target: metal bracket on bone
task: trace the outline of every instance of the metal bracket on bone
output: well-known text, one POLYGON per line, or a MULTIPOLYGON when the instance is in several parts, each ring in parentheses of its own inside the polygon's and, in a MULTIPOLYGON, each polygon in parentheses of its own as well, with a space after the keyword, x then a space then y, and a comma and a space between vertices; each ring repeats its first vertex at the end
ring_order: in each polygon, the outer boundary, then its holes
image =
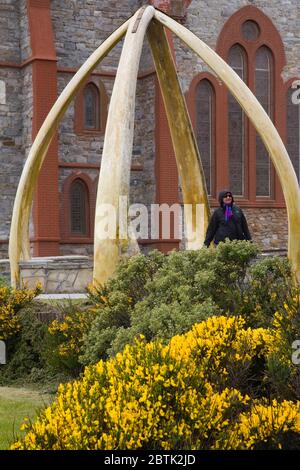
POLYGON ((147 7, 147 5, 145 5, 145 6, 141 8, 137 16, 136 20, 134 24, 131 32, 134 33, 136 33, 138 29, 140 22, 145 10, 147 7))

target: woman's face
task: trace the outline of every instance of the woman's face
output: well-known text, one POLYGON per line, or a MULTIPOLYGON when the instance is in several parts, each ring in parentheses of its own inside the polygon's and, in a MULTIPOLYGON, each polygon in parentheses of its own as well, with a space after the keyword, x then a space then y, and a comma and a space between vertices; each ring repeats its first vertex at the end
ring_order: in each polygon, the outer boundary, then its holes
POLYGON ((232 201, 232 197, 230 193, 227 193, 223 198, 224 205, 225 204, 230 204, 232 201))

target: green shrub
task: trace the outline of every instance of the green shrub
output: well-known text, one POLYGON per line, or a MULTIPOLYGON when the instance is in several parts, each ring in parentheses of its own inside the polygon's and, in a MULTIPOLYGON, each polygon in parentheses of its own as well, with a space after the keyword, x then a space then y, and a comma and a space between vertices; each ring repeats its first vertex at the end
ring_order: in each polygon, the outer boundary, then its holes
POLYGON ((230 311, 239 314, 243 303, 244 281, 249 263, 258 254, 258 247, 251 243, 242 241, 220 243, 216 249, 202 249, 197 251, 171 252, 167 257, 155 251, 148 257, 141 255, 137 256, 122 264, 115 279, 111 281, 93 297, 94 304, 99 305, 98 314, 85 337, 80 360, 85 364, 93 363, 102 358, 104 359, 115 354, 138 335, 143 334, 147 341, 158 339, 165 343, 176 334, 184 333, 194 324, 211 316, 230 311))
POLYGON ((201 289, 203 298, 211 297, 217 305, 221 308, 223 312, 228 312, 240 315, 244 300, 246 285, 245 281, 250 262, 255 259, 259 252, 258 246, 253 243, 246 241, 230 241, 228 240, 224 243, 219 243, 216 249, 210 249, 210 256, 206 263, 199 269, 195 279, 199 284, 199 289, 201 289))
POLYGON ((35 297, 41 292, 41 288, 38 284, 34 290, 30 290, 26 288, 20 289, 12 289, 11 287, 7 286, 0 287, 0 340, 6 340, 16 335, 21 327, 18 315, 18 312, 25 306, 31 303, 34 297, 35 297))
POLYGON ((273 321, 275 312, 284 305, 286 299, 290 296, 293 289, 293 282, 291 274, 291 268, 287 258, 272 256, 258 261, 250 267, 248 274, 248 280, 247 287, 245 292, 243 306, 241 312, 247 319, 249 325, 267 327, 271 325, 273 321))
POLYGON ((7 283, 6 277, 5 279, 4 277, 0 275, 0 288, 5 287, 9 286, 8 285, 8 281, 7 283))
POLYGON ((106 296, 113 292, 121 292, 128 297, 129 301, 133 304, 144 298, 147 293, 146 285, 154 276, 157 271, 165 262, 165 256, 157 250, 153 250, 148 256, 140 255, 136 255, 126 259, 122 260, 118 267, 117 276, 109 280, 105 286, 101 286, 97 289, 92 288, 89 293, 89 300, 96 305, 106 303, 106 296))
POLYGON ((82 370, 82 366, 78 361, 78 356, 82 346, 84 334, 89 330, 95 314, 92 308, 88 308, 84 305, 75 304, 70 300, 56 307, 58 309, 56 317, 50 324, 47 330, 43 355, 49 369, 53 373, 65 373, 75 376, 82 370))
POLYGON ((140 255, 134 256, 122 262, 118 269, 116 277, 103 286, 90 290, 89 301, 94 305, 80 313, 75 311, 68 314, 68 322, 57 323, 52 332, 53 336, 52 357, 70 370, 74 367, 79 370, 79 364, 87 365, 112 356, 123 349, 126 344, 132 342, 136 336, 143 334, 148 342, 158 338, 164 345, 172 336, 186 332, 193 324, 215 315, 242 315, 250 327, 270 326, 276 311, 283 302, 291 282, 290 268, 287 259, 277 257, 255 260, 259 250, 255 244, 245 241, 226 242, 218 244, 217 248, 178 252, 174 251, 166 256, 157 251, 151 252, 149 256, 140 255))
POLYGON ((270 329, 274 338, 274 347, 272 353, 268 359, 266 367, 266 380, 269 384, 274 395, 278 395, 286 399, 300 399, 300 365, 292 363, 292 355, 294 351, 292 347, 294 341, 300 339, 300 289, 297 287, 293 287, 290 292, 286 294, 285 302, 279 306, 277 311, 274 316, 270 329))
POLYGON ((209 300, 199 304, 187 306, 183 306, 176 301, 169 304, 163 303, 152 309, 147 309, 143 302, 138 303, 132 313, 131 318, 131 322, 129 328, 123 325, 118 328, 115 326, 109 326, 102 330, 103 319, 101 315, 95 320, 86 338, 84 349, 84 355, 81 356, 81 361, 86 364, 96 362, 99 358, 106 358, 114 355, 123 349, 127 343, 132 343, 135 338, 141 334, 144 335, 147 341, 158 339, 165 343, 172 338, 175 334, 183 333, 190 329, 192 325, 211 316, 220 314, 220 309, 211 301, 209 300))
POLYGON ((36 302, 31 302, 17 312, 16 317, 18 322, 19 328, 15 335, 10 337, 6 342, 7 348, 7 364, 0 367, 0 384, 3 385, 30 383, 36 387, 42 384, 52 392, 57 389, 58 384, 70 378, 70 374, 67 376, 67 371, 60 368, 51 367, 53 359, 49 339, 48 324, 61 313, 52 305, 38 301, 36 302))
POLYGON ((29 375, 33 369, 44 369, 46 366, 43 356, 43 351, 45 343, 45 337, 47 333, 47 326, 38 319, 33 306, 28 306, 20 310, 17 315, 20 328, 17 334, 7 341, 7 364, 2 366, 0 370, 0 383, 7 384, 21 379, 29 375))

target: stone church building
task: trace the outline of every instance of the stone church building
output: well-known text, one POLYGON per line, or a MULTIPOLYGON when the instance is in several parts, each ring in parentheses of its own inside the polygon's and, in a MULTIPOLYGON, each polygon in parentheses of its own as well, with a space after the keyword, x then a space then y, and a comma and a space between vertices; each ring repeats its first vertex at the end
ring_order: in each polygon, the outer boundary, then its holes
MULTIPOLYGON (((54 102, 81 65, 101 43, 142 5, 150 3, 183 24, 217 52, 241 77, 257 97, 273 121, 286 146, 299 180, 299 159, 300 105, 292 102, 295 81, 300 79, 300 0, 148 0, 0 0, 0 258, 6 258, 13 203, 21 171, 33 140, 54 102)), ((287 223, 284 199, 278 179, 262 142, 237 102, 205 64, 177 38, 169 34, 168 38, 173 51, 181 84, 187 103, 202 159, 211 207, 217 207, 217 193, 224 188, 231 188, 237 203, 245 212, 254 239, 266 250, 287 249, 287 223)), ((96 194, 107 113, 121 50, 120 42, 94 71, 67 110, 43 166, 34 200, 31 225, 31 242, 34 256, 78 254, 91 254, 93 250, 93 229, 96 194)), ((145 40, 140 66, 137 87, 135 134, 131 178, 131 202, 142 203, 148 206, 152 203, 177 203, 181 201, 180 183, 162 99, 149 48, 145 40)), ((171 234, 170 239, 143 239, 138 241, 145 252, 154 247, 166 252, 181 245, 171 234)))

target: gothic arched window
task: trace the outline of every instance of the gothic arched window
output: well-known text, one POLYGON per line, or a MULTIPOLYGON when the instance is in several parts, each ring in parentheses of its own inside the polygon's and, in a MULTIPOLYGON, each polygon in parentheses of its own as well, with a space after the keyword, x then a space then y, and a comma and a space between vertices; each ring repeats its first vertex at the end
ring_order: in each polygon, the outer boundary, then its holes
POLYGON ((107 114, 107 108, 108 100, 104 84, 97 78, 92 78, 78 93, 75 103, 75 114, 74 125, 76 134, 88 135, 103 134, 105 130, 107 114))
MULTIPOLYGON (((281 36, 271 20, 261 10, 249 4, 234 13, 225 24, 219 36, 216 49, 217 53, 225 60, 246 84, 261 104, 277 129, 280 135, 285 136, 286 115, 284 105, 286 98, 285 86, 282 77, 282 72, 286 63, 284 48, 281 36)), ((276 174, 268 152, 254 125, 248 118, 233 96, 224 85, 220 94, 221 104, 217 108, 222 116, 222 122, 216 130, 217 153, 216 158, 216 171, 217 192, 225 187, 231 188, 237 198, 237 202, 245 207, 284 207, 284 201, 279 179, 276 174)))
MULTIPOLYGON (((271 118, 273 120, 273 71, 273 58, 271 52, 267 47, 263 46, 256 51, 255 70, 255 94, 258 100, 261 104, 266 112, 271 118)), ((256 133, 256 195, 271 197, 273 191, 272 178, 271 161, 268 153, 259 135, 256 133)))
POLYGON ((84 92, 84 128, 90 130, 95 130, 99 129, 100 121, 100 101, 99 92, 96 86, 92 82, 85 87, 84 92))
POLYGON ((209 195, 213 194, 214 188, 215 158, 215 93, 212 85, 209 80, 203 79, 198 83, 196 90, 196 129, 197 141, 201 159, 206 181, 207 190, 209 195))
MULTIPOLYGON (((245 192, 245 173, 247 156, 246 137, 246 126, 245 113, 231 93, 229 93, 228 100, 228 147, 229 169, 229 185, 233 193, 237 196, 244 196, 245 192)), ((229 51, 228 63, 243 81, 247 82, 247 65, 245 51, 240 45, 236 44, 229 51)))
POLYGON ((295 94, 295 88, 289 87, 287 95, 287 149, 296 173, 299 183, 300 181, 300 104, 296 102, 295 104, 293 101, 293 94, 295 94))
POLYGON ((84 182, 80 179, 75 179, 72 184, 70 190, 70 222, 71 234, 73 235, 88 236, 89 229, 88 228, 89 223, 88 222, 89 207, 88 194, 87 188, 84 182))

